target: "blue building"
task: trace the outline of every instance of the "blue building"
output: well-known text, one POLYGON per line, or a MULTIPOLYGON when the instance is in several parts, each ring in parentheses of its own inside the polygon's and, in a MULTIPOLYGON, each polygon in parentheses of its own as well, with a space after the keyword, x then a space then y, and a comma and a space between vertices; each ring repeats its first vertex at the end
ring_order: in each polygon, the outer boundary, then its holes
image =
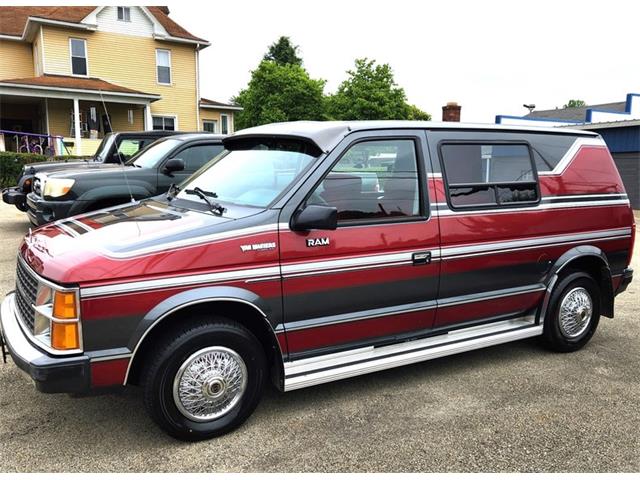
POLYGON ((497 124, 532 126, 553 126, 594 131, 602 136, 612 154, 620 173, 633 208, 640 209, 640 94, 627 94, 626 101, 580 107, 545 110, 535 110, 524 116, 497 115, 495 120, 497 124))

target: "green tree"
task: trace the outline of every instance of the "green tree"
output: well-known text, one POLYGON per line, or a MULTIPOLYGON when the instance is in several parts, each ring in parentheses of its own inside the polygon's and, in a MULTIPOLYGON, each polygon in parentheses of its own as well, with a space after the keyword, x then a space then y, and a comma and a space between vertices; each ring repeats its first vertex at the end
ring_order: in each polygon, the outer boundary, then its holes
POLYGON ((341 83, 335 94, 328 97, 326 102, 328 117, 338 120, 371 120, 394 119, 430 119, 430 115, 414 106, 407 103, 404 89, 398 86, 395 82, 392 69, 388 64, 376 65, 375 60, 362 59, 355 59, 355 70, 349 70, 347 79, 341 83))
POLYGON ((578 99, 570 99, 567 104, 565 104, 563 108, 568 108, 585 107, 586 103, 582 100, 578 99))
POLYGON ((311 78, 306 70, 298 64, 279 64, 274 61, 263 60, 253 73, 248 86, 235 97, 234 101, 242 107, 243 111, 238 112, 235 121, 237 129, 247 128, 268 123, 301 120, 321 120, 325 118, 323 93, 325 81, 311 78))
POLYGON ((410 120, 424 120, 428 121, 432 119, 431 115, 428 113, 423 111, 416 106, 410 104, 409 106, 408 104, 409 112, 407 119, 410 120))
POLYGON ((263 60, 273 61, 280 65, 290 64, 302 66, 302 60, 298 55, 298 51, 299 47, 297 45, 293 45, 289 37, 285 36, 281 36, 276 42, 269 46, 268 52, 264 55, 263 60))

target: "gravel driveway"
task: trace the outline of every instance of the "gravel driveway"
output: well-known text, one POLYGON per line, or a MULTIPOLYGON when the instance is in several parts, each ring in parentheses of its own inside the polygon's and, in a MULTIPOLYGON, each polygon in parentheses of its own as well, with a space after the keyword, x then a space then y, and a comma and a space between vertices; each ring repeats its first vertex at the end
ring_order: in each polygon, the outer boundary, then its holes
MULTIPOLYGON (((552 354, 541 349, 533 339, 284 394, 268 389, 259 408, 242 428, 221 438, 195 444, 183 444, 164 435, 144 413, 139 389, 130 389, 122 393, 81 398, 37 393, 12 364, 0 365, 0 471, 457 471, 640 471, 640 324, 640 278, 636 280, 616 302, 616 320, 603 319, 597 334, 584 350, 571 354, 552 354)), ((16 248, 29 227, 25 215, 0 202, 0 295, 13 289, 16 248)), ((636 243, 635 270, 640 273, 640 249, 636 243)))

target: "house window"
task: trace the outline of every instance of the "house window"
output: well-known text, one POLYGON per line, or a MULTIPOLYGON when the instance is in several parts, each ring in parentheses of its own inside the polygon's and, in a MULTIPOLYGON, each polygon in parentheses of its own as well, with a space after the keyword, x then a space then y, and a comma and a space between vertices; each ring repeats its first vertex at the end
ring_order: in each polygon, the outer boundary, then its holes
POLYGON ((70 38, 70 49, 72 73, 74 75, 87 76, 88 74, 87 56, 86 49, 86 39, 80 39, 70 38))
POLYGON ((134 113, 132 109, 128 109, 127 112, 128 123, 131 124, 135 123, 134 122, 134 113))
POLYGON ((204 120, 203 123, 203 131, 212 133, 216 133, 217 131, 217 121, 215 120, 204 120))
POLYGON ((157 77, 157 82, 160 84, 171 84, 171 54, 170 50, 158 49, 156 51, 157 77))
POLYGON ((120 21, 130 22, 130 7, 117 7, 117 19, 120 21))
POLYGON ((538 189, 534 166, 529 147, 524 144, 451 143, 440 145, 440 154, 443 165, 449 202, 453 208, 491 208, 536 203, 539 199, 538 189))
POLYGON ((161 130, 176 131, 176 121, 175 117, 165 116, 153 116, 153 130, 161 130))
POLYGON ((221 133, 224 134, 229 134, 229 116, 225 114, 221 114, 220 116, 221 124, 221 133))

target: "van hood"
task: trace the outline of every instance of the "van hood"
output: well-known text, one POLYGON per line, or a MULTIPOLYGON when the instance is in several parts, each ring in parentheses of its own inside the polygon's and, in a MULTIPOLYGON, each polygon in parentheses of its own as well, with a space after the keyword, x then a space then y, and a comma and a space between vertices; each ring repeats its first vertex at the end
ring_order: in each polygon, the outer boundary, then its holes
POLYGON ((229 216, 218 216, 205 211, 187 208, 153 199, 64 219, 42 227, 26 236, 21 247, 21 255, 36 272, 54 282, 68 284, 103 281, 186 271, 220 265, 221 267, 251 260, 246 256, 239 255, 244 236, 265 233, 268 242, 274 242, 277 235, 277 214, 270 210, 233 209, 229 216), (229 252, 227 239, 235 244, 229 252))

